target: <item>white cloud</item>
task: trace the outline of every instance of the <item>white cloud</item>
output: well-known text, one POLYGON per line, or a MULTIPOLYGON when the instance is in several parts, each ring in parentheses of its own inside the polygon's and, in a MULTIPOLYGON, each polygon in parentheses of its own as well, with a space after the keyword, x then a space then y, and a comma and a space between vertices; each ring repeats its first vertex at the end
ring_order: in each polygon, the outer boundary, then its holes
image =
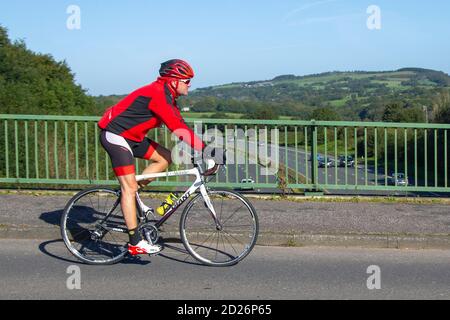
POLYGON ((295 26, 311 24, 316 23, 324 23, 332 21, 341 20, 352 18, 359 18, 364 17, 364 14, 355 13, 353 14, 347 14, 331 16, 315 17, 307 18, 302 20, 294 21, 290 22, 289 25, 291 26, 295 26))
POLYGON ((324 1, 319 1, 311 3, 306 4, 287 13, 283 19, 284 22, 290 21, 289 20, 300 12, 304 11, 313 7, 323 5, 329 3, 336 2, 339 0, 322 0, 324 1))
MULTIPOLYGON (((303 12, 315 7, 324 6, 328 4, 338 2, 343 0, 323 0, 321 1, 311 2, 293 10, 287 13, 282 20, 283 22, 290 26, 295 26, 311 24, 316 23, 323 23, 351 18, 360 17, 364 17, 364 12, 358 13, 345 13, 338 15, 333 15, 315 16, 311 13, 305 13, 303 12)), ((327 6, 321 11, 324 11, 329 7, 327 6)))

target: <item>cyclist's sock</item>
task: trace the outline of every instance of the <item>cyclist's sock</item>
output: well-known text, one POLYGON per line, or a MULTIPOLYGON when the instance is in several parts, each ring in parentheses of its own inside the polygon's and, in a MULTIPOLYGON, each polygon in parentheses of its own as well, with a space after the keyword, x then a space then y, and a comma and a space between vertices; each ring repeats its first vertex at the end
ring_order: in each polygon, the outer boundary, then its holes
POLYGON ((128 230, 129 240, 130 240, 129 243, 134 246, 136 245, 142 240, 140 235, 138 231, 138 228, 133 228, 135 229, 128 230))

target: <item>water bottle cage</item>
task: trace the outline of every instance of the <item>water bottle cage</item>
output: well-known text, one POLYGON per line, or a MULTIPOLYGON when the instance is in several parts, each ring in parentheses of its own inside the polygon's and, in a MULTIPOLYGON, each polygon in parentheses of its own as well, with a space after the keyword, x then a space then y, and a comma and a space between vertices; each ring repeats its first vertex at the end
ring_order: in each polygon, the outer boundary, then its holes
POLYGON ((161 205, 165 210, 173 206, 173 204, 169 204, 168 202, 164 201, 163 202, 161 205))

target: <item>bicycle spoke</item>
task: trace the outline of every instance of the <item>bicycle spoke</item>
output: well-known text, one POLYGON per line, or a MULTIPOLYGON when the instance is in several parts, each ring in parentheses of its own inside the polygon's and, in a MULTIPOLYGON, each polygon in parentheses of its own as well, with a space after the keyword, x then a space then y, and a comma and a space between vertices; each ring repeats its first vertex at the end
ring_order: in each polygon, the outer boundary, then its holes
POLYGON ((120 232, 115 232, 107 228, 120 228, 125 224, 118 206, 120 199, 116 191, 110 189, 98 188, 99 189, 92 188, 75 195, 67 210, 63 214, 63 238, 66 245, 72 253, 85 262, 98 264, 113 263, 118 261, 123 258, 126 253, 123 249, 126 243, 120 232), (96 230, 101 233, 93 237, 96 230), (114 201, 112 206, 110 200, 114 201), (107 212, 107 208, 112 208, 108 211, 107 212))
POLYGON ((79 241, 77 240, 76 240, 76 236, 78 236, 78 235, 83 233, 87 231, 89 234, 89 236, 84 239, 86 239, 90 237, 90 231, 86 229, 84 229, 74 235, 72 235, 73 240, 75 241, 79 241))
POLYGON ((236 263, 247 255, 256 243, 256 236, 258 228, 257 216, 253 209, 236 193, 229 191, 209 191, 211 199, 215 205, 217 217, 221 223, 222 227, 219 231, 208 214, 210 210, 204 206, 200 196, 193 201, 188 205, 183 213, 181 227, 185 231, 181 233, 183 242, 186 248, 193 257, 202 262, 209 265, 218 265, 225 266, 232 265, 236 263))
POLYGON ((224 224, 234 216, 240 208, 241 208, 245 205, 241 205, 241 207, 240 207, 233 212, 226 220, 221 223, 224 224))
MULTIPOLYGON (((106 215, 106 209, 109 202, 108 199, 108 197, 104 197, 106 198, 105 200, 105 204, 103 208, 103 209, 102 213, 103 211, 106 215)), ((98 195, 99 201, 99 207, 100 205, 100 195, 98 195)))
POLYGON ((90 201, 91 205, 92 208, 96 208, 92 202, 92 200, 90 196, 88 196, 88 200, 90 201))
POLYGON ((220 234, 217 232, 216 231, 217 237, 217 241, 215 253, 215 261, 217 261, 217 257, 218 249, 217 251, 219 242, 220 234))
POLYGON ((223 241, 221 241, 223 249, 223 252, 227 252, 226 249, 225 244, 223 238, 223 236, 222 238, 220 232, 219 234, 219 238, 223 241))
POLYGON ((214 235, 214 233, 213 233, 205 240, 199 245, 197 245, 196 249, 197 249, 201 246, 208 240, 210 240, 208 239, 212 236, 211 235, 214 235))
POLYGON ((234 239, 240 243, 245 246, 245 244, 231 234, 227 232, 224 230, 223 231, 223 232, 230 236, 230 237, 234 239))
POLYGON ((115 256, 114 255, 115 249, 119 249, 117 248, 118 246, 118 242, 115 238, 111 232, 109 232, 109 233, 105 235, 107 236, 109 235, 112 239, 114 243, 115 244, 110 243, 106 243, 109 248, 110 246, 111 257, 115 256))
POLYGON ((224 200, 222 197, 221 205, 221 209, 219 219, 220 222, 222 219, 222 213, 224 200))
POLYGON ((239 256, 239 254, 235 249, 232 243, 231 244, 231 240, 230 242, 226 237, 222 237, 227 240, 230 245, 237 256, 239 256))

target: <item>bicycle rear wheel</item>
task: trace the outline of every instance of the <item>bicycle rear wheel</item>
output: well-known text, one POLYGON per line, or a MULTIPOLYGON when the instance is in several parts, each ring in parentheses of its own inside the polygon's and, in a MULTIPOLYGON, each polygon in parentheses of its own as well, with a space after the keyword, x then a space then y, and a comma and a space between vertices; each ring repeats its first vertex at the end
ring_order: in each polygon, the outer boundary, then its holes
POLYGON ((227 190, 210 190, 208 193, 222 227, 219 231, 210 211, 206 205, 201 194, 198 195, 187 204, 182 214, 180 221, 180 233, 181 239, 185 247, 194 258, 204 264, 212 266, 228 266, 236 264, 247 256, 253 248, 256 243, 259 229, 256 211, 248 200, 238 193, 227 190))
POLYGON ((113 264, 123 259, 127 252, 126 244, 128 240, 125 223, 121 209, 120 202, 120 193, 112 189, 97 187, 84 190, 75 195, 67 204, 63 212, 60 225, 61 233, 63 240, 69 251, 82 261, 89 264, 113 264))

